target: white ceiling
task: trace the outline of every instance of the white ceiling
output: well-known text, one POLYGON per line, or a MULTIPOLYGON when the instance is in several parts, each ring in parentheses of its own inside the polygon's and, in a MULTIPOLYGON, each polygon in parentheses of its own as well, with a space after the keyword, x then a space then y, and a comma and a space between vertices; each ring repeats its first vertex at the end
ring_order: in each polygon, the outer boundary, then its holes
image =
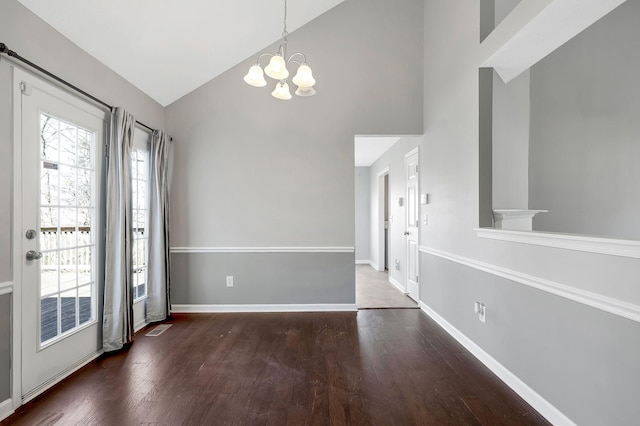
MULTIPOLYGON (((17 0, 80 47, 164 106, 171 103, 280 39, 283 27, 284 0, 54 0, 17 0)), ((288 0, 287 28, 290 33, 345 0, 288 0)))
POLYGON ((354 145, 355 163, 355 167, 369 167, 392 146, 400 139, 400 137, 378 136, 356 136, 354 145))

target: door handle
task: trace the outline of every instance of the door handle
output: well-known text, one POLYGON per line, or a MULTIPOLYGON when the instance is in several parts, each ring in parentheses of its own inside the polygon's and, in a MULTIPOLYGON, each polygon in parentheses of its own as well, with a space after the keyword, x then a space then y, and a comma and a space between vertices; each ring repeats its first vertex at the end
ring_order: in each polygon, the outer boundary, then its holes
POLYGON ((33 250, 29 250, 26 254, 26 259, 30 261, 35 260, 42 258, 43 255, 42 252, 37 251, 33 250))
POLYGON ((405 234, 403 235, 407 236, 411 234, 409 233, 411 232, 407 231, 403 233, 405 234))

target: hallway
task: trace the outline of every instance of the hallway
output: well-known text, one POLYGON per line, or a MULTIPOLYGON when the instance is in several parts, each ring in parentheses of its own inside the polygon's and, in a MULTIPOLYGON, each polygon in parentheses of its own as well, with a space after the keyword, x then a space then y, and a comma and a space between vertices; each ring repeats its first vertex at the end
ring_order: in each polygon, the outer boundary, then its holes
POLYGON ((369 265, 364 264, 356 265, 356 305, 358 309, 377 309, 400 308, 418 309, 418 304, 389 282, 388 272, 383 272, 377 271, 369 265))

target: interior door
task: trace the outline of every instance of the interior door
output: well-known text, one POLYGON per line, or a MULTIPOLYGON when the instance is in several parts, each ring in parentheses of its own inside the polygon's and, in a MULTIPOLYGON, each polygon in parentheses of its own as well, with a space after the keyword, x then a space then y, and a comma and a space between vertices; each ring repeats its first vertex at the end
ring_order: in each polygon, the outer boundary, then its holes
POLYGON ((418 186, 419 178, 418 151, 417 148, 405 155, 406 185, 406 230, 405 234, 406 238, 407 268, 407 292, 410 297, 416 301, 419 301, 418 272, 419 248, 418 240, 419 232, 419 191, 418 186))
POLYGON ((99 347, 99 327, 97 304, 100 248, 99 195, 104 139, 105 113, 33 76, 16 71, 16 90, 20 90, 21 143, 15 148, 20 150, 20 158, 16 160, 16 177, 19 181, 20 188, 17 214, 22 233, 21 250, 22 264, 20 276, 21 288, 22 365, 21 382, 23 402, 31 399, 97 355, 99 347))

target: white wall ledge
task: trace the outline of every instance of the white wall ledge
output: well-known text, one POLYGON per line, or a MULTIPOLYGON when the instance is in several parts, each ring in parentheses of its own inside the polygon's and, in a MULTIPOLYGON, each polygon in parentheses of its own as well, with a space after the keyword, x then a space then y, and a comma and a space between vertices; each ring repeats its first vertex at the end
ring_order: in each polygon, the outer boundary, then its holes
POLYGON ((171 253, 355 253, 355 247, 171 247, 171 253))
POLYGON ((568 250, 579 251, 640 259, 640 241, 636 240, 630 240, 606 238, 591 236, 534 231, 521 231, 487 228, 475 228, 478 237, 534 245, 564 249, 568 250))

